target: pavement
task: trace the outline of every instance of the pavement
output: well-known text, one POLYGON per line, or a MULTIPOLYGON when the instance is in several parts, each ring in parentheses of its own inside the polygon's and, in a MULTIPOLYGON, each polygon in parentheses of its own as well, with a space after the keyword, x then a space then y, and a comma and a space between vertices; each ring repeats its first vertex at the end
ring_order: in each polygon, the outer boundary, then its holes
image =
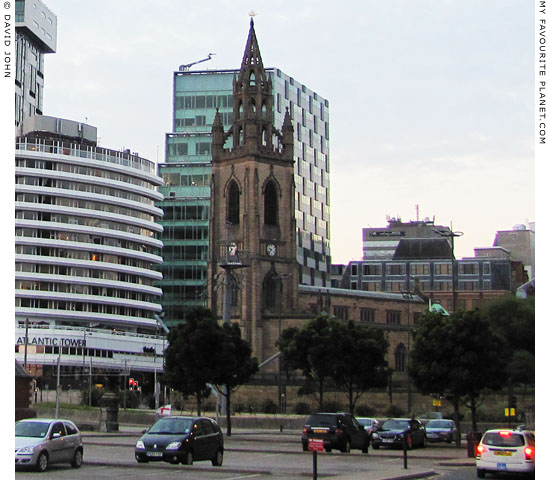
MULTIPOLYGON (((407 469, 404 468, 404 462, 396 460, 403 459, 402 451, 394 450, 369 450, 370 459, 378 458, 386 460, 382 462, 372 462, 368 474, 368 480, 402 480, 431 477, 437 474, 435 469, 438 465, 448 467, 475 467, 475 458, 467 458, 467 451, 464 442, 462 447, 458 448, 446 445, 436 448, 416 449, 408 453, 407 469), (430 460, 431 465, 427 467, 424 462, 415 462, 415 459, 430 460)), ((82 432, 84 441, 92 443, 99 442, 106 444, 114 444, 123 441, 124 437, 136 438, 146 427, 142 425, 119 425, 119 432, 82 432)), ((265 442, 278 442, 282 440, 281 436, 285 435, 290 438, 298 438, 300 432, 288 431, 282 433, 276 430, 266 430, 232 429, 232 438, 244 441, 248 437, 255 441, 260 434, 265 442)), ((318 478, 331 477, 340 480, 365 480, 366 472, 360 472, 351 474, 331 475, 318 474, 318 478)), ((106 460, 102 462, 92 462, 99 465, 111 465, 112 461, 106 460)), ((229 444, 225 446, 228 451, 232 450, 229 444)), ((122 466, 120 462, 116 462, 116 466, 122 466)), ((258 473, 268 473, 260 469, 258 473)), ((135 467, 135 463, 132 463, 129 467, 135 467)), ((246 473, 253 473, 251 470, 246 473)))

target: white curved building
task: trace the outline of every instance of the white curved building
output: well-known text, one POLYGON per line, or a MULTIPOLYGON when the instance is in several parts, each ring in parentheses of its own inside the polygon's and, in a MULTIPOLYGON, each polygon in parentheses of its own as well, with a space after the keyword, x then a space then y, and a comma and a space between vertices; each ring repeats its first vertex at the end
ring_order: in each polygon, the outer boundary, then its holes
POLYGON ((160 298, 162 291, 153 284, 163 277, 156 266, 162 262, 160 254, 162 243, 156 238, 163 228, 157 223, 163 212, 154 205, 164 197, 156 189, 164 182, 157 176, 155 163, 127 151, 122 152, 96 147, 97 133, 95 127, 67 120, 35 115, 23 121, 22 135, 16 138, 15 225, 15 275, 16 357, 38 376, 48 378, 59 357, 65 373, 79 376, 91 366, 94 371, 155 371, 161 369, 164 340, 159 334, 159 323, 155 316, 161 312, 160 298))

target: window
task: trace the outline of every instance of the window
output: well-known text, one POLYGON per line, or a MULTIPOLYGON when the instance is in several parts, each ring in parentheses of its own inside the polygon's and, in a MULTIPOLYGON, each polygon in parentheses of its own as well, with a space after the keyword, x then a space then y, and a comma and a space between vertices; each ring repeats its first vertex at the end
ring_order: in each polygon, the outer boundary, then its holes
POLYGON ((413 275, 429 275, 430 273, 430 264, 428 263, 411 263, 410 266, 410 274, 413 275))
POLYGON ((387 264, 387 275, 405 275, 405 264, 387 264))
POLYGON ((381 264, 365 264, 367 265, 363 265, 363 274, 364 276, 377 275, 381 275, 381 264))
POLYGON ((449 261, 448 263, 437 263, 434 265, 435 271, 435 275, 450 275, 452 272, 452 265, 449 261))
POLYGON ((464 291, 475 291, 479 290, 479 282, 477 281, 460 281, 458 287, 459 285, 459 290, 464 291))
POLYGON ((405 372, 406 368, 406 360, 407 352, 405 347, 402 343, 400 344, 399 344, 395 351, 395 371, 398 372, 405 372))
POLYGON ((357 276, 358 268, 357 269, 357 264, 352 264, 351 267, 351 275, 353 276, 357 276))
POLYGON ((386 281, 386 291, 389 292, 400 292, 406 289, 405 282, 403 281, 386 281))
POLYGON ((211 151, 211 143, 209 142, 198 142, 196 146, 196 154, 199 155, 210 155, 211 151))
POLYGON ((452 289, 452 282, 450 281, 434 281, 434 291, 451 291, 452 289))
POLYGON ((483 265, 483 273, 484 275, 488 275, 491 274, 491 263, 489 262, 484 262, 483 265))
POLYGON ((276 274, 272 271, 265 276, 263 283, 263 290, 264 308, 269 310, 270 309, 275 309, 279 303, 278 301, 279 283, 275 280, 276 274))
POLYGON ((277 191, 275 186, 273 182, 269 181, 265 187, 264 198, 264 223, 267 225, 278 225, 278 204, 277 191))
POLYGON ((368 282, 363 282, 362 285, 364 291, 381 291, 382 289, 382 285, 380 281, 366 281, 368 282))
POLYGON ((334 316, 339 319, 342 320, 347 320, 348 318, 348 307, 342 306, 335 306, 334 309, 334 316))
POLYGON ((474 275, 479 273, 479 264, 477 263, 460 263, 459 266, 459 273, 462 274, 470 274, 474 275))
POLYGON ((375 314, 376 310, 371 308, 361 308, 360 313, 360 318, 361 322, 375 322, 375 314))
POLYGON ((235 225, 240 223, 240 196, 239 189, 235 181, 231 181, 229 188, 228 203, 228 210, 227 219, 230 223, 235 225))
POLYGON ((387 311, 386 312, 386 320, 387 324, 401 324, 401 311, 389 310, 387 311))

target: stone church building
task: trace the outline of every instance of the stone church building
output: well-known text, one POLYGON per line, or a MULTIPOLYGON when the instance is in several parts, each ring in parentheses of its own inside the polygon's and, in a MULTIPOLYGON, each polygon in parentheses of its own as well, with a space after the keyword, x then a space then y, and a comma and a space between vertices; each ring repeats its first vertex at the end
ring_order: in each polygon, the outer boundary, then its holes
MULTIPOLYGON (((384 328, 389 341, 388 364, 395 371, 394 378, 405 375, 405 361, 410 343, 409 329, 428 305, 418 296, 409 294, 360 291, 299 285, 296 238, 294 160, 293 155, 294 131, 291 113, 287 110, 280 131, 273 123, 274 102, 270 77, 265 72, 252 20, 240 70, 233 82, 233 125, 225 131, 218 111, 212 129, 212 167, 210 241, 211 262, 209 268, 209 306, 218 317, 240 324, 243 336, 252 346, 254 354, 261 364, 277 352, 276 342, 282 330, 291 326, 300 327, 320 313, 325 312, 338 318, 384 328)), ((272 377, 278 366, 275 360, 260 370, 260 377, 272 377)))

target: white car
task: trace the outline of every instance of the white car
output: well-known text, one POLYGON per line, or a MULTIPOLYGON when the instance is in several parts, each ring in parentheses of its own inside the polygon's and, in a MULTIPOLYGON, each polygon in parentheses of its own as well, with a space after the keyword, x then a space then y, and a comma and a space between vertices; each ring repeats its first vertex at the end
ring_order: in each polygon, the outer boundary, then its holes
POLYGON ((524 430, 501 429, 487 430, 476 448, 476 459, 477 477, 484 478, 486 473, 524 473, 531 474, 533 479, 535 474, 535 436, 533 432, 524 430))
POLYGON ((19 421, 15 423, 15 467, 32 467, 41 472, 45 471, 49 464, 60 463, 70 463, 73 468, 78 468, 82 465, 83 449, 81 435, 75 424, 69 420, 32 418, 19 421))

